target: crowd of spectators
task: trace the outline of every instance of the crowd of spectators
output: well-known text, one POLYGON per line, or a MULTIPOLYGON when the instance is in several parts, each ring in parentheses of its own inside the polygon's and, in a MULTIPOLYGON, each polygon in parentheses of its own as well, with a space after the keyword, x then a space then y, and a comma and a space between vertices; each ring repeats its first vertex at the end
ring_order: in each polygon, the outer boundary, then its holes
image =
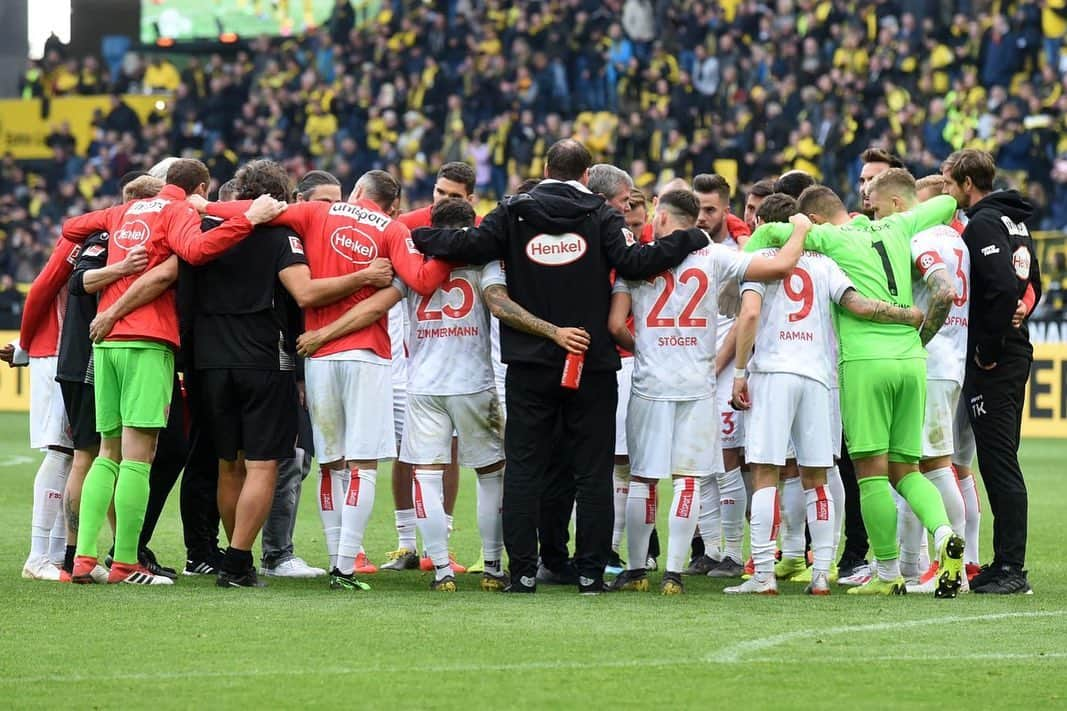
POLYGON ((94 119, 93 143, 79 153, 68 128, 56 127, 49 139, 55 159, 28 167, 7 159, 0 165, 1 271, 22 282, 34 276, 63 216, 114 200, 120 174, 174 153, 201 157, 221 184, 247 159, 264 156, 283 162, 294 176, 314 167, 332 171, 348 190, 363 171, 382 167, 400 176, 409 205, 430 201, 435 167, 448 160, 467 160, 476 167, 479 194, 493 200, 528 176, 539 176, 545 150, 562 135, 580 137, 596 156, 628 170, 647 193, 674 176, 719 170, 743 188, 754 181, 795 167, 808 171, 854 202, 861 151, 879 145, 901 156, 914 174, 929 174, 951 150, 976 146, 993 152, 1005 177, 1027 191, 1040 209, 1034 228, 1063 229, 1067 217, 1067 0, 720 0, 530 0, 451 0, 384 3, 373 17, 359 17, 350 0, 338 0, 327 22, 291 38, 257 38, 207 57, 129 53, 121 63, 107 69, 94 57, 70 57, 57 41, 26 71, 24 97, 109 92, 169 94, 165 109, 144 122, 118 98, 94 119))

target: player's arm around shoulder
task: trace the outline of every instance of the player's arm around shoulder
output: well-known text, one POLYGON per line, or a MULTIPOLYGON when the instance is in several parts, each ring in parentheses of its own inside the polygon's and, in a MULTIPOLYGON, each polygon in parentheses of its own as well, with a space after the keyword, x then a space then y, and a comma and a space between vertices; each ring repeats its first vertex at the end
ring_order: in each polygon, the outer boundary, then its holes
POLYGON ((321 328, 305 332, 297 338, 297 353, 303 357, 312 357, 322 346, 347 335, 364 329, 387 316, 389 310, 404 297, 405 286, 398 280, 394 280, 390 285, 361 300, 332 322, 321 328))
POLYGON ((790 217, 791 232, 788 240, 774 256, 748 256, 749 262, 740 276, 744 279, 750 281, 775 281, 783 279, 792 273, 803 252, 806 238, 813 225, 807 215, 797 214, 790 217))
POLYGON ((738 410, 748 410, 751 406, 751 400, 748 388, 747 373, 747 366, 753 350, 763 304, 763 291, 758 288, 743 288, 741 296, 741 307, 735 327, 736 334, 735 367, 732 396, 732 403, 738 410))

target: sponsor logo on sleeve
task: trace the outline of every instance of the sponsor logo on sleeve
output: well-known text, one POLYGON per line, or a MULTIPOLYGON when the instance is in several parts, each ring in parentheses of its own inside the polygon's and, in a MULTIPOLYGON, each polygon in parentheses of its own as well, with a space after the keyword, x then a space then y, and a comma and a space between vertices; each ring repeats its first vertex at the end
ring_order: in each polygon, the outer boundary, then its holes
POLYGON ((999 248, 995 245, 988 245, 980 250, 981 254, 986 257, 994 255, 1000 252, 999 248))
POLYGON ((419 254, 419 251, 415 245, 412 238, 408 236, 405 241, 409 253, 414 254, 419 254))
POLYGON ((113 238, 114 243, 123 250, 129 250, 135 247, 143 245, 149 240, 150 232, 148 225, 143 220, 132 220, 124 223, 119 230, 114 233, 113 238))
POLYGON ((584 256, 588 249, 587 242, 582 236, 574 233, 567 233, 559 235, 539 234, 532 238, 526 245, 526 255, 531 261, 544 266, 562 266, 570 264, 584 256))
POLYGON ((161 212, 166 205, 169 204, 169 200, 157 199, 148 199, 135 202, 127 211, 125 215, 133 215, 149 213, 156 213, 161 212))
POLYGON ((1010 235, 1024 237, 1029 235, 1029 231, 1025 224, 1014 221, 1004 214, 1001 217, 1002 222, 1010 235))
POLYGON ((636 243, 636 240, 634 234, 631 230, 627 228, 623 228, 623 235, 627 245, 631 246, 636 243))
POLYGON ((85 250, 85 256, 90 257, 96 257, 105 252, 106 248, 102 245, 93 245, 85 250))
POLYGON ((373 238, 353 226, 345 226, 337 229, 331 234, 329 242, 334 251, 347 261, 359 265, 367 265, 378 256, 378 247, 373 238))
POLYGON ((74 245, 67 257, 66 260, 69 264, 74 265, 76 262, 81 251, 81 244, 77 245, 74 245))
POLYGON ((305 255, 304 247, 301 241, 297 236, 293 235, 289 235, 288 238, 291 250, 295 254, 305 255))
POLYGON ((1031 256, 1029 250, 1024 246, 1019 246, 1013 254, 1012 263, 1016 276, 1021 280, 1028 280, 1029 278, 1031 263, 1031 256))

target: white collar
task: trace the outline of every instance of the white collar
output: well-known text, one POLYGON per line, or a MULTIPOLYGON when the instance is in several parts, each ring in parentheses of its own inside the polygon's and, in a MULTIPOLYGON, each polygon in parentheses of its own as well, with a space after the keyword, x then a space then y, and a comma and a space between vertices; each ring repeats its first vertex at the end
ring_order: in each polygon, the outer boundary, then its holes
POLYGON ((541 181, 541 184, 557 183, 561 183, 572 186, 580 191, 587 193, 592 194, 590 190, 584 185, 578 181, 574 180, 562 181, 556 179, 546 178, 541 181))

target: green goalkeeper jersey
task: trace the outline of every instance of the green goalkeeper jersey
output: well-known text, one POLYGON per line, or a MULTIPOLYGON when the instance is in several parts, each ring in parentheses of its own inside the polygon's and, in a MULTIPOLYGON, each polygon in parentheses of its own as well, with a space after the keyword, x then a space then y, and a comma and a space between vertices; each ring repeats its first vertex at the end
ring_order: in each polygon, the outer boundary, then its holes
MULTIPOLYGON (((874 222, 862 215, 841 226, 825 224, 812 227, 805 240, 805 249, 825 254, 836 262, 864 296, 906 307, 913 306, 911 238, 918 232, 951 221, 956 209, 956 202, 952 197, 944 195, 930 199, 907 212, 895 214, 874 222)), ((907 325, 876 323, 861 319, 835 305, 834 313, 840 346, 840 361, 913 358, 926 358, 917 329, 907 325)), ((771 223, 759 226, 745 246, 745 252, 785 245, 792 231, 792 224, 771 223)))

